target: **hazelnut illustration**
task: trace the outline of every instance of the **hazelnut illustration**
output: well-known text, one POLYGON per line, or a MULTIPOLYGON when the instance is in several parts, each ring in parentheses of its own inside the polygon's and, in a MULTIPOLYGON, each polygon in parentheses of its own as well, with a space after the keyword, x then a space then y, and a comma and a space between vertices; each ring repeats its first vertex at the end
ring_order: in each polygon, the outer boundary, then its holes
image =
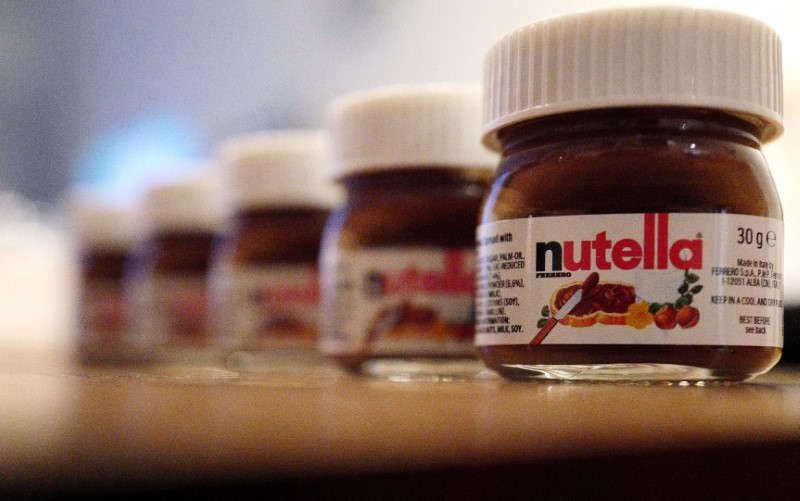
POLYGON ((692 306, 687 305, 684 306, 677 312, 676 317, 677 323, 684 329, 693 327, 698 323, 700 314, 698 309, 692 306))
POLYGON ((653 317, 655 325, 660 329, 665 330, 669 330, 675 328, 678 322, 676 316, 676 310, 672 304, 665 304, 655 313, 653 317))

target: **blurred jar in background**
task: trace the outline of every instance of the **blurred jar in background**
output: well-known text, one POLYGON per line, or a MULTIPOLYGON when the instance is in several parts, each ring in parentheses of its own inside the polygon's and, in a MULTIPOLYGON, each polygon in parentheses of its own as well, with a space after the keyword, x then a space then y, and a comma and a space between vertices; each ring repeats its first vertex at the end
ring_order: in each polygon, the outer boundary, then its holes
POLYGON ((415 86, 396 86, 351 94, 331 103, 328 116, 332 145, 331 175, 347 192, 347 203, 331 216, 324 236, 321 263, 323 327, 320 348, 350 371, 382 377, 419 379, 469 377, 481 371, 474 346, 475 229, 481 203, 498 159, 480 143, 481 96, 479 87, 441 84, 415 86))
POLYGON ((78 258, 79 284, 77 347, 80 360, 91 363, 108 363, 129 362, 139 360, 142 354, 132 340, 128 325, 128 307, 123 288, 125 263, 135 235, 134 217, 129 210, 75 199, 71 207, 71 224, 78 258))
POLYGON ((232 215, 227 226, 228 230, 215 254, 213 277, 213 304, 215 328, 229 351, 280 355, 311 355, 316 346, 319 294, 317 266, 321 235, 329 213, 339 199, 337 189, 328 180, 325 172, 328 149, 324 132, 317 130, 285 130, 259 132, 232 138, 221 145, 218 151, 217 162, 226 185, 232 215))
POLYGON ((224 217, 217 184, 210 177, 199 177, 157 185, 146 191, 140 210, 143 223, 143 236, 132 249, 126 272, 126 287, 131 303, 131 324, 137 341, 147 348, 156 359, 191 360, 198 355, 202 360, 214 346, 210 327, 208 277, 213 245, 217 235, 222 229, 224 217))

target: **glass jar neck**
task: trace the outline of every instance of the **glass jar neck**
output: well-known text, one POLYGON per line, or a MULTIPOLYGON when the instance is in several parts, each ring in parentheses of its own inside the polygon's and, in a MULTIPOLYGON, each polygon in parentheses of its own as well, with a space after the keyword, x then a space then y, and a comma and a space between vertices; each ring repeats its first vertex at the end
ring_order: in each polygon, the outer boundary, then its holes
POLYGON ((294 221, 327 217, 332 212, 330 208, 307 206, 289 206, 267 205, 260 205, 240 208, 235 212, 235 219, 240 223, 245 224, 250 223, 271 222, 279 223, 284 222, 290 223, 294 221))
POLYGON ((412 194, 430 190, 475 188, 483 190, 491 183, 493 171, 489 169, 458 167, 416 167, 410 168, 398 168, 370 171, 346 176, 341 181, 342 186, 346 189, 349 198, 367 196, 379 196, 383 194, 396 194, 401 193, 412 194))
POLYGON ((673 107, 644 107, 640 108, 620 108, 575 112, 530 120, 509 126, 499 132, 498 136, 505 156, 519 150, 556 142, 610 136, 640 136, 654 135, 689 138, 708 138, 731 141, 756 148, 761 148, 760 128, 751 122, 723 112, 710 110, 673 107))

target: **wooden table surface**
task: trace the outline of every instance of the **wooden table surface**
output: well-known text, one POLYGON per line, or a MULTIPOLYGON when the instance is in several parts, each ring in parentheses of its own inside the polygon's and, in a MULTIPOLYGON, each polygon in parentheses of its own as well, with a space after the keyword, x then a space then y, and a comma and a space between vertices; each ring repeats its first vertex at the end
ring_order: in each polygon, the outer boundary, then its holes
POLYGON ((397 381, 354 377, 323 364, 296 371, 235 370, 225 366, 178 364, 142 366, 92 367, 77 364, 68 352, 0 350, 0 495, 58 495, 186 494, 213 497, 223 494, 244 497, 271 491, 289 497, 312 497, 339 494, 351 497, 431 497, 432 493, 476 499, 491 495, 550 497, 669 497, 711 493, 776 498, 800 496, 800 366, 781 366, 751 383, 724 386, 692 387, 514 383, 490 376, 466 381, 397 381))

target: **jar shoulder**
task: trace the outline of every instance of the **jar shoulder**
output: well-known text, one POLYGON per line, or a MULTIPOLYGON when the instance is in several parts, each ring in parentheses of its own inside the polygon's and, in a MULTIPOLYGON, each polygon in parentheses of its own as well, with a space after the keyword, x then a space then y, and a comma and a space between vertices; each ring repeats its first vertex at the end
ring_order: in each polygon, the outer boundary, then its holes
POLYGON ((414 246, 465 247, 472 246, 480 208, 486 192, 486 187, 466 189, 420 190, 415 192, 389 193, 379 196, 364 196, 349 201, 331 216, 326 229, 326 241, 330 244, 352 247, 357 246, 379 247, 384 246, 414 246))
POLYGON ((661 212, 725 212, 781 218, 782 214, 777 192, 761 150, 744 144, 710 139, 696 140, 689 138, 650 140, 626 140, 618 138, 613 143, 608 140, 576 141, 519 150, 503 158, 499 175, 492 188, 482 215, 482 221, 532 216, 582 214, 661 212))

